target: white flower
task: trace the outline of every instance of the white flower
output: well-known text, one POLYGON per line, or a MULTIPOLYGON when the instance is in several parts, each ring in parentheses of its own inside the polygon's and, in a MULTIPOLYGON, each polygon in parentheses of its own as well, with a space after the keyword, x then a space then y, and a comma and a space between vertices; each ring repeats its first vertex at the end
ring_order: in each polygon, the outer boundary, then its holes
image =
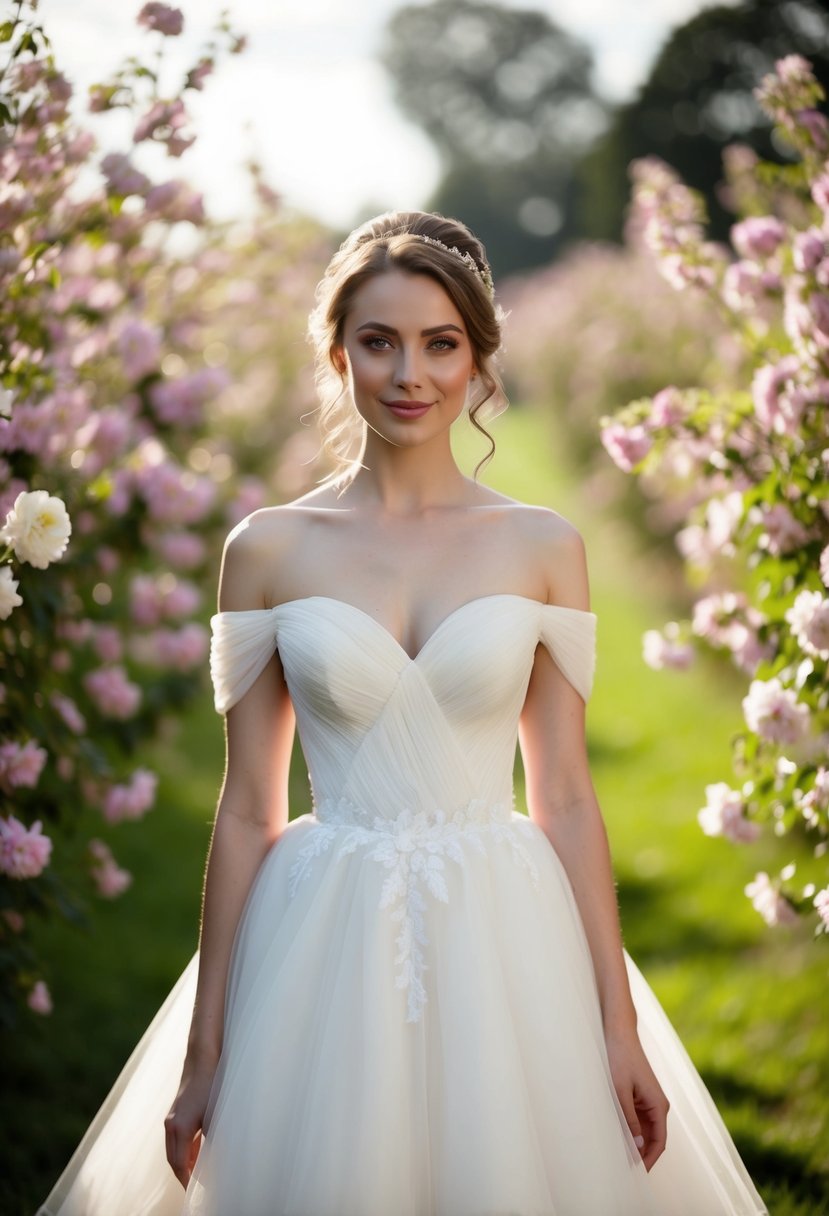
POLYGON ((50 563, 59 559, 65 551, 71 531, 71 523, 63 501, 44 490, 22 491, 17 497, 0 532, 0 540, 11 545, 17 557, 40 569, 45 569, 50 563))
POLYGON ((642 638, 642 654, 644 662, 653 669, 671 668, 685 671, 694 659, 694 648, 688 643, 679 640, 679 629, 676 622, 670 622, 665 626, 664 633, 657 630, 646 630, 642 638))
POLYGON ((760 832, 759 825, 745 817, 743 798, 739 792, 731 789, 726 783, 721 783, 706 785, 707 805, 698 812, 698 821, 704 833, 710 836, 723 836, 735 842, 747 842, 755 840, 760 832))
POLYGON ((758 872, 753 881, 745 886, 744 890, 756 910, 770 926, 794 923, 797 919, 797 913, 793 907, 773 884, 766 872, 758 872))
POLYGON ((0 619, 4 620, 8 618, 15 607, 20 606, 23 602, 22 598, 17 594, 18 580, 14 579, 11 568, 7 565, 3 565, 0 569, 0 619))
POLYGON ((750 730, 771 741, 785 744, 797 742, 808 730, 810 718, 808 706, 798 700, 794 691, 783 687, 779 679, 773 678, 767 681, 754 680, 742 702, 745 720, 750 730))
POLYGON ((0 416, 7 417, 11 417, 12 408, 12 404, 14 400, 14 394, 12 390, 0 387, 0 416))
POLYGON ((793 604, 785 614, 785 619, 791 626, 796 639, 805 653, 824 659, 829 659, 829 599, 819 591, 801 590, 793 604))

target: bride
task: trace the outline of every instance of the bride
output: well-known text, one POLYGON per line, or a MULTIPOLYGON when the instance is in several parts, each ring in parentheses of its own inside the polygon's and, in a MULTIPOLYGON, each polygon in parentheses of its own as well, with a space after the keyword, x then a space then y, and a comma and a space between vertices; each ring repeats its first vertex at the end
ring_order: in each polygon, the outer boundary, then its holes
POLYGON ((41 1212, 45 1216, 197 1213, 212 1216, 722 1216, 766 1212, 710 1097, 649 987, 622 946, 607 837, 588 769, 584 728, 595 655, 584 546, 577 530, 557 512, 516 502, 463 475, 451 454, 450 428, 465 416, 476 426, 503 394, 494 364, 502 323, 483 246, 464 225, 433 213, 399 212, 378 216, 350 234, 325 271, 311 319, 324 441, 338 466, 330 479, 294 503, 256 511, 231 532, 224 549, 211 653, 216 709, 225 715, 227 760, 207 867, 199 951, 162 1007, 41 1212), (296 724, 309 768, 315 810, 289 822, 286 773, 296 724), (528 815, 513 806, 512 767, 518 738, 526 771, 528 815))

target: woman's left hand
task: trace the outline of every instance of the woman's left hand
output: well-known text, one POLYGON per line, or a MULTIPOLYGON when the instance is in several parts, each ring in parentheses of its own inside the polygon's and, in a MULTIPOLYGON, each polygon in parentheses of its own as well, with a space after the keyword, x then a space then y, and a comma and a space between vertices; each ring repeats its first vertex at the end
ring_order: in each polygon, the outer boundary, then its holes
POLYGON ((620 1034, 610 1032, 605 1035, 611 1072, 615 1090, 632 1135, 641 1155, 645 1167, 649 1172, 665 1148, 666 1144, 669 1103, 653 1071, 635 1032, 620 1034))

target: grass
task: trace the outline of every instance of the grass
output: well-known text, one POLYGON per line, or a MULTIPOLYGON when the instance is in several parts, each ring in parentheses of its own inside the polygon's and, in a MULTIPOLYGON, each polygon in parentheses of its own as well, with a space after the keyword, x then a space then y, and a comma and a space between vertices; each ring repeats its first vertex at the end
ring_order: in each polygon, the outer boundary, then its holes
MULTIPOLYGON (((551 504, 575 522, 586 538, 598 629, 597 677, 588 717, 593 775, 611 837, 626 946, 650 982, 703 1075, 773 1216, 814 1216, 829 1211, 829 1025, 824 1013, 829 955, 804 926, 768 931, 741 892, 744 883, 772 860, 762 843, 740 848, 704 837, 695 821, 706 783, 729 777, 729 736, 739 725, 739 684, 707 662, 684 674, 651 672, 640 660, 641 633, 672 615, 671 585, 653 558, 637 550, 618 523, 592 508, 559 456, 560 446, 535 414, 514 409, 497 423, 498 454, 483 480, 527 501, 551 504)), ((30 1018, 6 1066, 6 1095, 0 1125, 5 1154, 0 1175, 0 1211, 8 1216, 31 1216, 74 1147, 129 1052, 195 947, 201 876, 223 764, 222 724, 206 694, 142 760, 162 773, 157 807, 141 825, 128 824, 108 834, 119 860, 136 874, 134 888, 113 904, 95 904, 91 928, 82 932, 65 925, 43 926, 36 935, 49 963, 55 1010, 49 1019, 30 1018)), ((295 814, 307 809, 303 766, 297 752, 293 773, 295 814)))

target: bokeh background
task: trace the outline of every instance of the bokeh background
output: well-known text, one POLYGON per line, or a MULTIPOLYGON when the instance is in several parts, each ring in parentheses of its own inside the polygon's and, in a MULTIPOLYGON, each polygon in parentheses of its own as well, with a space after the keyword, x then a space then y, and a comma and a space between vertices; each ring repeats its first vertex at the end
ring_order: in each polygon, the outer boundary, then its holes
MULTIPOLYGON (((791 157, 752 92, 780 56, 800 53, 829 84, 829 15, 821 0, 754 0, 718 6, 685 0, 549 0, 522 4, 443 0, 431 3, 236 0, 228 20, 245 40, 186 95, 193 144, 173 156, 163 129, 132 146, 140 102, 88 109, 89 91, 132 57, 172 83, 196 64, 220 14, 217 6, 184 2, 182 33, 167 37, 136 26, 138 7, 83 0, 42 0, 36 13, 72 91, 66 119, 95 130, 97 154, 78 163, 72 187, 77 199, 101 191, 102 157, 124 154, 147 180, 183 179, 192 191, 189 214, 157 208, 153 259, 141 260, 129 195, 146 197, 148 188, 104 173, 110 208, 98 245, 119 251, 108 272, 162 337, 144 365, 146 333, 121 342, 116 371, 104 342, 77 371, 95 408, 138 419, 122 481, 103 459, 86 473, 76 433, 66 441, 67 463, 97 489, 85 497, 44 458, 41 465, 83 524, 73 536, 79 617, 94 623, 66 635, 81 655, 103 625, 120 629, 148 710, 135 730, 100 719, 113 748, 95 759, 98 782, 113 781, 119 755, 159 778, 152 807, 119 814, 88 775, 71 788, 47 767, 39 789, 18 791, 25 812, 53 821, 53 865, 67 875, 67 893, 48 890, 26 908, 27 982, 48 982, 50 1011, 29 1007, 9 1016, 0 1211, 23 1216, 43 1199, 144 1028, 196 946, 201 878, 222 771, 222 736, 195 633, 192 662, 161 663, 144 635, 166 615, 204 627, 213 609, 221 545, 229 526, 258 505, 292 498, 319 478, 305 322, 316 279, 349 228, 387 207, 429 208, 465 219, 487 247, 508 322, 503 364, 512 405, 492 426, 498 450, 483 479, 504 492, 560 510, 585 534, 599 628, 598 678, 589 716, 591 759, 614 853, 625 941, 677 1027, 774 1216, 810 1216, 829 1211, 829 1029, 825 1015, 828 957, 811 921, 767 927, 742 891, 757 871, 776 865, 779 846, 769 835, 745 846, 705 836, 696 820, 706 784, 728 779, 745 678, 707 652, 688 670, 654 670, 642 660, 642 634, 690 611, 693 597, 674 539, 682 514, 671 497, 649 496, 612 464, 600 440, 600 418, 667 385, 738 383, 742 369, 707 298, 671 288, 636 239, 631 220, 631 161, 658 155, 705 199, 710 238, 724 242, 735 219, 724 183, 723 153, 735 143, 779 164, 791 157), (148 469, 169 469, 150 442, 173 454, 185 485, 209 483, 200 512, 166 515, 148 469), (87 877, 89 837, 111 845, 128 880, 116 899, 87 877), (196 559, 177 566, 164 532, 187 527, 203 541, 196 559), (160 394, 159 385, 200 369, 214 377, 184 402, 160 394)), ((293 815, 310 809, 299 750, 293 764, 293 815)), ((49 569, 40 609, 60 615, 63 586, 49 569)), ((91 304, 82 318, 84 339, 110 326, 105 307, 91 304)), ((458 458, 471 469, 483 451, 475 436, 458 432, 458 458)), ((45 737, 43 705, 25 719, 32 736, 45 737)))

